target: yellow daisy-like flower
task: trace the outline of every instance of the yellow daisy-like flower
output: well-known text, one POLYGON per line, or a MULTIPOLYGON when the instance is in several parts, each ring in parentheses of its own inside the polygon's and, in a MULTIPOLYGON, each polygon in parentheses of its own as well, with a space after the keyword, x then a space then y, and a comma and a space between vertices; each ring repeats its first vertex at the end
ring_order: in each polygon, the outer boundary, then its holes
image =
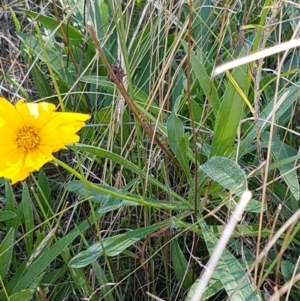
POLYGON ((85 121, 91 117, 86 114, 67 112, 54 112, 55 108, 54 104, 44 102, 38 103, 26 103, 22 100, 18 101, 15 107, 5 99, 0 97, 0 177, 4 177, 10 179, 13 184, 26 178, 31 172, 39 170, 43 165, 53 159, 52 153, 65 148, 65 144, 75 143, 79 141, 79 137, 76 133, 85 125, 85 121))

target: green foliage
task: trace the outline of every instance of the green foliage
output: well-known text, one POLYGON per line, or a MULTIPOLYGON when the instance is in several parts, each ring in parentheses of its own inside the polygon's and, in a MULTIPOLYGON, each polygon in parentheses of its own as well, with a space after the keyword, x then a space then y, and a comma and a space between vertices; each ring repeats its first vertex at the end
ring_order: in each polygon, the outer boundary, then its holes
POLYGON ((123 252, 127 248, 132 245, 136 242, 145 237, 149 235, 162 227, 167 226, 169 222, 158 223, 158 224, 130 231, 127 233, 117 235, 105 239, 101 239, 100 242, 96 243, 91 246, 85 251, 82 252, 77 255, 70 261, 69 266, 73 268, 79 268, 84 267, 96 261, 99 257, 104 255, 109 257, 116 256, 123 252))
POLYGON ((16 214, 13 212, 8 210, 4 210, 0 212, 0 221, 6 221, 14 218, 15 216, 16 218, 16 214))
MULTIPOLYGON (((259 263, 255 258, 284 224, 299 210, 300 189, 299 182, 299 49, 295 48, 284 54, 270 56, 235 68, 215 77, 211 76, 214 67, 289 40, 294 35, 300 16, 299 9, 287 2, 281 6, 267 0, 258 3, 204 0, 188 2, 148 1, 110 1, 58 0, 47 8, 15 10, 14 3, 10 4, 11 15, 15 28, 9 29, 15 40, 7 49, 20 48, 18 71, 4 67, 0 72, 3 82, 28 101, 51 101, 60 110, 86 112, 91 115, 91 122, 81 132, 81 141, 56 154, 53 162, 21 184, 11 187, 8 181, 1 182, 3 208, 0 212, 0 252, 1 300, 43 300, 41 292, 50 300, 146 300, 149 294, 164 300, 194 300, 202 276, 231 215, 245 190, 251 190, 253 195, 231 236, 200 300, 266 300, 273 289, 269 284, 275 279, 278 289, 288 283, 299 271, 297 259, 300 255, 299 223, 289 227, 289 235, 280 237, 259 263), (92 26, 109 65, 100 59, 87 22, 92 26), (108 74, 109 67, 118 75, 126 93, 122 92, 108 74), (137 113, 129 109, 129 101, 136 109, 137 113), (24 15, 23 22, 19 16, 20 10, 24 15), (250 269, 254 270, 249 278, 247 273, 250 269)), ((298 301, 299 282, 290 285, 288 301, 298 301)))
POLYGON ((241 195, 244 191, 248 189, 247 186, 247 182, 245 172, 241 169, 239 165, 232 160, 224 157, 212 157, 203 165, 199 168, 212 179, 217 182, 223 187, 239 195, 241 195))
POLYGON ((0 276, 2 279, 5 278, 8 271, 11 263, 13 250, 12 246, 14 242, 14 240, 15 232, 13 228, 10 228, 10 230, 2 241, 0 247, 0 276))
MULTIPOLYGON (((228 250, 224 250, 223 254, 215 270, 215 276, 217 275, 218 279, 222 282, 223 286, 231 300, 245 300, 249 301, 251 300, 256 301, 260 300, 255 291, 249 279, 245 273, 243 268, 238 261, 228 250)), ((204 222, 200 222, 200 227, 201 227, 205 242, 211 255, 214 250, 216 246, 217 240, 213 233, 210 232, 207 226, 204 222)))
POLYGON ((190 271, 189 268, 189 264, 186 259, 183 252, 180 247, 178 242, 179 241, 175 239, 172 243, 172 252, 171 250, 172 256, 172 261, 175 275, 178 281, 182 281, 182 286, 184 289, 188 289, 193 283, 196 276, 191 269, 190 271))
POLYGON ((187 179, 191 185, 193 181, 188 162, 189 146, 189 133, 184 133, 184 129, 182 123, 178 117, 176 116, 175 112, 172 112, 169 117, 167 122, 168 140, 170 147, 175 155, 187 178, 187 179))
MULTIPOLYGON (((245 103, 238 89, 244 92, 247 98, 247 69, 245 65, 234 70, 233 70, 228 84, 224 93, 224 97, 217 114, 216 119, 216 124, 214 130, 214 135, 211 152, 211 156, 215 156, 230 155, 241 119, 243 115, 245 103), (236 82, 237 88, 235 85, 236 82)), ((243 51, 243 55, 245 54, 243 51)))

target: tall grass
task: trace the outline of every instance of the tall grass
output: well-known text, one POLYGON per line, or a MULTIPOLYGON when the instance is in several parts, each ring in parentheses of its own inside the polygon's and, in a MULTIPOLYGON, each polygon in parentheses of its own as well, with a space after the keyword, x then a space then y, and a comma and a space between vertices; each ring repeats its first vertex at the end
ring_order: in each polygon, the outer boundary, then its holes
POLYGON ((298 301, 300 288, 299 185, 299 47, 291 45, 283 52, 267 55, 214 76, 213 68, 299 37, 299 5, 294 1, 219 1, 209 0, 187 1, 106 1, 60 0, 34 4, 30 2, 11 3, 3 7, 9 18, 2 17, 10 34, 1 40, 1 92, 12 101, 21 97, 29 101, 43 100, 55 103, 58 110, 87 112, 92 115, 91 121, 81 132, 81 142, 57 154, 55 160, 24 182, 12 187, 6 179, 2 181, 3 209, 0 213, 1 229, 0 262, 1 300, 220 300, 285 300, 298 301), (239 200, 247 189, 253 193, 248 205, 237 215, 233 212, 240 209, 239 200), (207 290, 200 292, 201 282, 208 280, 207 290), (206 274, 214 259, 213 269, 207 279, 206 274), (229 239, 220 246, 219 242, 224 235, 229 239))

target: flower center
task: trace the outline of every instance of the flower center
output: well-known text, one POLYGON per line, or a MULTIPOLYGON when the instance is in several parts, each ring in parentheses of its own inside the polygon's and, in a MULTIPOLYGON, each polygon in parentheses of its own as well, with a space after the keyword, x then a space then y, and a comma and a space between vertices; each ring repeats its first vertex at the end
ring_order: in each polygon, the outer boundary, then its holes
POLYGON ((38 134, 38 130, 35 128, 31 126, 23 126, 18 132, 16 136, 16 140, 15 140, 18 147, 21 151, 31 151, 35 149, 39 143, 40 142, 40 138, 38 134))

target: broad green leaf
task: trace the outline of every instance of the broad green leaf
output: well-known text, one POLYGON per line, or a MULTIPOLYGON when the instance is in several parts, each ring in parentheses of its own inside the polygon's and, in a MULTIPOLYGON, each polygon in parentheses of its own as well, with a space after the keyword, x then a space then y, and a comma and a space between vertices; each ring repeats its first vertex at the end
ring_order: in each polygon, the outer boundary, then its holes
POLYGON ((32 297, 34 293, 34 290, 32 289, 25 289, 27 290, 23 290, 9 297, 9 301, 27 301, 31 300, 32 297))
MULTIPOLYGON (((292 194, 297 201, 300 199, 300 187, 297 172, 294 168, 294 164, 292 162, 284 165, 279 165, 278 168, 285 182, 288 186, 292 194)), ((280 163, 280 161, 287 159, 291 156, 288 152, 287 146, 275 135, 273 135, 272 138, 272 143, 271 152, 273 159, 273 161, 280 163)), ((270 137, 270 133, 266 132, 262 135, 262 139, 266 142, 269 141, 270 137)), ((294 209, 295 210, 299 209, 297 205, 294 209)))
POLYGON ((238 195, 242 194, 247 188, 247 181, 245 172, 241 168, 236 162, 228 158, 216 156, 211 158, 204 164, 199 167, 205 174, 213 180, 218 183, 223 187, 238 195))
POLYGON ((184 129, 181 121, 173 111, 167 121, 168 142, 171 148, 182 168, 190 184, 192 184, 192 178, 188 161, 189 142, 189 138, 188 133, 184 134, 184 129))
POLYGON ((263 210, 262 208, 261 210, 262 205, 261 207, 261 202, 253 199, 251 199, 246 207, 245 212, 249 212, 256 213, 265 212, 267 209, 267 204, 264 204, 263 210))
POLYGON ((122 202, 121 200, 117 198, 109 197, 107 200, 101 207, 98 211, 98 214, 101 215, 105 213, 113 211, 120 208, 122 206, 122 202))
MULTIPOLYGON (((265 203, 262 211, 261 208, 262 203, 259 201, 252 199, 251 199, 248 204, 245 210, 245 212, 260 213, 261 211, 265 212, 267 210, 267 206, 265 203)), ((229 203, 228 206, 232 212, 233 211, 234 211, 236 207, 237 203, 233 201, 229 203)))
POLYGON ((3 279, 7 277, 7 273, 9 269, 11 263, 13 251, 13 247, 15 239, 15 232, 13 228, 10 228, 9 232, 7 233, 5 237, 2 241, 0 245, 0 277, 3 279))
MULTIPOLYGON (((249 224, 245 225, 237 225, 234 232, 232 233, 232 237, 241 237, 239 236, 248 237, 256 237, 259 235, 262 237, 267 237, 271 235, 271 230, 267 228, 259 229, 259 226, 255 224, 249 224)), ((215 226, 210 226, 210 230, 214 233, 215 236, 219 237, 223 233, 225 226, 221 225, 213 225, 215 226)))
MULTIPOLYGON (((98 212, 99 215, 115 210, 119 208, 123 205, 132 205, 136 206, 137 204, 136 203, 128 202, 122 200, 118 198, 110 196, 109 194, 102 194, 95 190, 89 187, 83 182, 78 180, 75 180, 70 182, 65 185, 65 189, 66 189, 73 192, 77 194, 83 198, 89 198, 94 202, 101 203, 102 205, 98 212)), ((113 190, 116 191, 120 193, 123 191, 115 189, 113 190)), ((125 195, 126 191, 124 191, 125 195)))
MULTIPOLYGON (((221 290, 223 289, 223 286, 221 281, 218 276, 213 273, 213 274, 210 280, 209 281, 207 288, 202 297, 199 301, 203 301, 208 299, 216 294, 221 290)), ((186 301, 192 301, 193 296, 198 285, 200 281, 200 278, 198 278, 189 290, 188 294, 185 300, 186 301)))
POLYGON ((8 223, 16 230, 14 231, 18 231, 18 229, 22 223, 23 219, 24 212, 23 211, 23 207, 24 206, 20 205, 13 211, 16 213, 16 217, 13 219, 6 222, 7 223, 8 223))
POLYGON ((200 105, 196 101, 192 100, 191 101, 191 109, 193 113, 193 117, 196 124, 200 124, 203 117, 203 111, 200 105))
MULTIPOLYGON (((213 140, 212 144, 211 155, 209 156, 218 156, 227 155, 232 152, 238 129, 240 121, 243 115, 245 103, 242 97, 233 83, 229 81, 217 114, 213 140)), ((246 64, 233 70, 231 75, 237 84, 240 90, 243 91, 247 96, 246 90, 247 92, 247 69, 246 64)))
MULTIPOLYGON (((215 274, 223 284, 223 287, 226 291, 231 301, 261 301, 254 289, 248 277, 245 273, 244 268, 240 264, 238 260, 226 249, 225 249, 217 265, 215 270, 215 274)), ((206 245, 211 256, 217 244, 217 239, 214 235, 210 230, 204 221, 200 221, 200 225, 206 245)))
POLYGON ((84 267, 92 263, 105 253, 108 257, 116 256, 123 252, 127 248, 132 245, 136 242, 145 237, 171 223, 167 221, 142 228, 136 229, 125 233, 102 239, 101 243, 99 242, 94 244, 85 251, 81 252, 72 259, 69 264, 69 267, 74 268, 79 268, 84 267))
POLYGON ((0 221, 5 221, 13 218, 17 216, 15 212, 7 210, 2 210, 4 211, 0 211, 0 221))
MULTIPOLYGON (((112 91, 114 90, 116 85, 108 80, 107 76, 103 76, 90 74, 90 75, 85 76, 85 75, 80 77, 80 81, 91 84, 97 85, 107 90, 112 91)), ((72 74, 75 76, 76 74, 77 73, 72 74)))
POLYGON ((297 274, 300 273, 300 265, 296 266, 296 261, 294 262, 287 260, 282 260, 281 263, 281 272, 284 278, 286 279, 290 279, 293 277, 293 273, 297 274), (296 269, 296 273, 295 272, 295 268, 296 269))
POLYGON ((214 12, 215 8, 215 4, 214 0, 201 0, 196 2, 193 10, 194 12, 193 16, 192 29, 193 39, 195 39, 195 44, 200 48, 203 53, 210 53, 214 45, 214 40, 212 28, 215 21, 215 14, 214 12))
POLYGON ((6 179, 5 182, 5 196, 6 200, 5 205, 5 209, 9 211, 15 211, 15 200, 10 181, 6 179))

